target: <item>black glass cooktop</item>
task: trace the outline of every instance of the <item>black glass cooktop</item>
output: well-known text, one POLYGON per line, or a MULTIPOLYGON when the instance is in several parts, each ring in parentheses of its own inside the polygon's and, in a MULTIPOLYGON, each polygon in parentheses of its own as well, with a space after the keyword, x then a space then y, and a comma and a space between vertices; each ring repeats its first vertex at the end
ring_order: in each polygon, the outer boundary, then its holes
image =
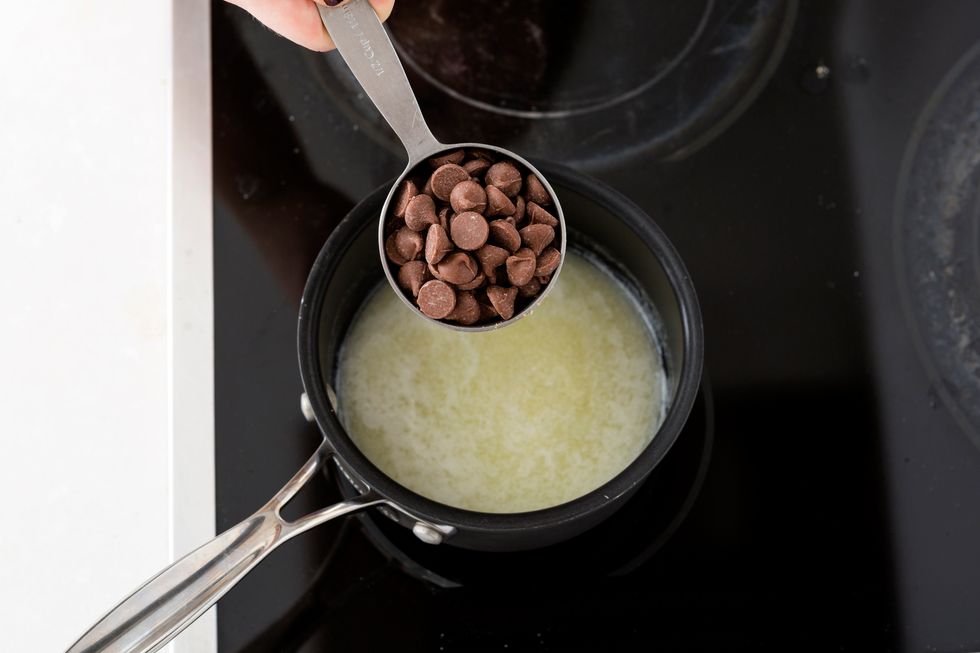
MULTIPOLYGON (((667 458, 624 509, 594 531, 550 551, 489 556, 424 545, 382 517, 370 515, 327 525, 285 545, 222 600, 218 610, 220 652, 572 650, 838 650, 967 651, 980 649, 980 5, 955 0, 836 2, 749 0, 598 2, 399 0, 389 26, 436 136, 497 143, 533 157, 556 160, 599 177, 641 205, 670 236, 689 267, 701 300, 707 345, 705 382, 690 422, 667 458)), ((327 234, 358 200, 401 171, 401 149, 335 56, 308 53, 276 36, 233 6, 213 4, 215 318, 218 529, 225 529, 261 505, 314 451, 320 436, 300 415, 295 335, 298 302, 308 269, 327 234)), ((319 508, 340 495, 325 477, 299 497, 295 510, 319 508)))

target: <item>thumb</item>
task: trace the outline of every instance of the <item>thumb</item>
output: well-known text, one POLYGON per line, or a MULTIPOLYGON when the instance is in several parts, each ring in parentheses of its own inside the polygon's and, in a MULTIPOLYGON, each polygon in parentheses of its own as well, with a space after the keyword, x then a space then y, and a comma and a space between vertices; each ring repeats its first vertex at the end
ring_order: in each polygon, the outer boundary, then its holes
MULTIPOLYGON (((326 51, 334 49, 334 45, 322 23, 314 0, 227 0, 244 9, 258 20, 277 33, 300 45, 316 51, 326 51)), ((394 0, 368 0, 382 21, 387 19, 393 8, 394 0)), ((338 6, 349 0, 316 0, 320 4, 326 6, 338 6)))

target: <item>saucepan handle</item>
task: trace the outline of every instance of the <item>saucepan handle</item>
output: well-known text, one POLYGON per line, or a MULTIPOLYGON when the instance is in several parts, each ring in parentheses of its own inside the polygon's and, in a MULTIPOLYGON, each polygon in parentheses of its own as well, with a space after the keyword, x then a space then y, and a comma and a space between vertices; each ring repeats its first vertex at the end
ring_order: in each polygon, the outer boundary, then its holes
POLYGON ((368 0, 353 0, 344 5, 334 8, 317 5, 322 21, 342 57, 362 87, 405 146, 411 165, 444 148, 430 132, 397 54, 380 20, 368 0))
POLYGON ((147 582, 108 613, 70 648, 68 653, 140 653, 157 651, 201 615, 272 551, 286 540, 315 526, 341 516, 385 501, 371 491, 358 497, 335 504, 291 522, 281 518, 280 510, 323 465, 331 454, 322 446, 292 479, 264 506, 251 516, 172 564, 147 582))

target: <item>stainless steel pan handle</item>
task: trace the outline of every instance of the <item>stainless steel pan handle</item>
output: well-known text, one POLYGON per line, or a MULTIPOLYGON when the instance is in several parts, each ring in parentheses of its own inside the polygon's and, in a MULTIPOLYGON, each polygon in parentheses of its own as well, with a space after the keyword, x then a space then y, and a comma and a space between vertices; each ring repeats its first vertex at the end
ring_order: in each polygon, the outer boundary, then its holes
POLYGON ((370 491, 356 498, 335 504, 293 521, 283 519, 280 512, 310 478, 314 476, 330 458, 331 452, 322 445, 301 469, 268 503, 248 518, 172 564, 147 582, 108 613, 71 647, 67 653, 144 653, 157 651, 201 615, 272 551, 285 541, 320 524, 355 511, 385 502, 381 497, 370 491))

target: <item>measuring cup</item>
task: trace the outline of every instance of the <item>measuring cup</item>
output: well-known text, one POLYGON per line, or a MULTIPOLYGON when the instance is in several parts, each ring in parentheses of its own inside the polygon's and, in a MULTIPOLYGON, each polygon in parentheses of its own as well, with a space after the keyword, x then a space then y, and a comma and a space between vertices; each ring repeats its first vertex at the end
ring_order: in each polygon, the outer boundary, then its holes
POLYGON ((547 296, 560 274, 565 257, 567 240, 564 216, 556 194, 544 175, 526 159, 509 150, 497 146, 471 142, 445 144, 438 141, 429 130, 396 52, 381 22, 367 0, 354 0, 345 5, 331 8, 317 5, 322 20, 340 54, 368 96, 402 142, 408 155, 406 168, 391 187, 381 211, 378 222, 378 250, 388 282, 402 300, 420 317, 451 329, 472 332, 494 330, 513 323, 531 312, 547 296), (540 293, 510 319, 491 323, 468 326, 428 318, 401 290, 385 254, 385 223, 393 197, 402 181, 429 158, 458 149, 478 149, 496 152, 521 164, 538 178, 552 199, 555 216, 559 222, 557 231, 559 242, 555 246, 560 251, 561 259, 548 284, 543 287, 540 293))

